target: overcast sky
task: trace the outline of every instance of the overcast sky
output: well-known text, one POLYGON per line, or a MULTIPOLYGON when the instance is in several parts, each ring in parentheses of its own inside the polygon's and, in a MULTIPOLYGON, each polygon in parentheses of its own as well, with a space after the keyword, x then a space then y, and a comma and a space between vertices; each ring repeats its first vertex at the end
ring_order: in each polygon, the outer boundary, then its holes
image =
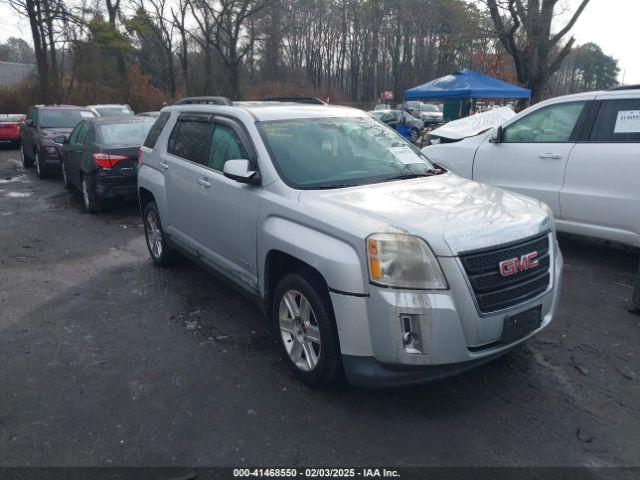
MULTIPOLYGON (((593 42, 601 46, 605 53, 618 59, 621 70, 620 81, 624 77, 624 84, 636 83, 640 85, 640 56, 638 52, 638 43, 635 35, 640 17, 640 0, 591 0, 585 11, 579 19, 572 32, 578 44, 593 42)), ((4 41, 11 36, 18 36, 26 39, 31 43, 28 22, 14 13, 12 9, 2 2, 0 8, 0 41, 4 41)), ((564 4, 573 10, 580 0, 563 0, 564 4)))

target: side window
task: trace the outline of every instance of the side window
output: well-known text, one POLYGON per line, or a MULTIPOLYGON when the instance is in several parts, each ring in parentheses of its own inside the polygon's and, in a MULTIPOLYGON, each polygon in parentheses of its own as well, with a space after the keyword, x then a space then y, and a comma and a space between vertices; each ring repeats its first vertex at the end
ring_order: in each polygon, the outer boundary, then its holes
POLYGON ((160 135, 171 115, 169 112, 163 112, 156 120, 154 124, 150 130, 144 142, 144 146, 153 149, 160 135))
POLYGON ((80 144, 85 143, 85 141, 89 132, 90 128, 88 123, 86 122, 82 122, 77 138, 77 143, 80 144))
POLYGON ((580 116, 585 106, 586 102, 569 102, 549 106, 533 112, 510 125, 504 131, 504 142, 523 143, 560 143, 569 142, 573 131, 580 116))
POLYGON ((37 112, 38 112, 37 108, 32 108, 29 113, 28 118, 29 120, 34 122, 34 124, 37 124, 37 112))
POLYGON ((215 128, 213 135, 209 156, 209 162, 208 166, 219 171, 223 170, 224 164, 227 160, 236 159, 248 159, 248 155, 239 138, 233 129, 227 126, 218 124, 215 128))
POLYGON ((77 144, 78 142, 78 136, 81 130, 83 125, 86 122, 80 122, 74 129, 71 134, 69 138, 69 143, 72 144, 77 144))
POLYGON ((173 130, 169 141, 168 152, 174 155, 199 164, 208 165, 209 161, 209 157, 210 145, 214 129, 213 123, 205 121, 193 120, 179 120, 173 130))
POLYGON ((628 99, 606 100, 601 103, 594 123, 590 137, 590 142, 640 142, 640 99, 628 99))

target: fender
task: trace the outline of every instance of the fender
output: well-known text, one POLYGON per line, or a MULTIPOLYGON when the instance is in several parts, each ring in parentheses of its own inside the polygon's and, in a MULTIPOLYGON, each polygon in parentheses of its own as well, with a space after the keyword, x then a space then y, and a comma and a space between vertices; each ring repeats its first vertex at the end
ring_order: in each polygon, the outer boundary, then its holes
POLYGON ((155 199, 161 218, 167 218, 166 188, 164 175, 162 173, 146 164, 142 164, 138 173, 138 189, 144 188, 152 193, 155 199))
MULTIPOLYGON (((260 261, 264 271, 267 253, 272 250, 278 250, 286 253, 310 265, 320 272, 331 290, 358 295, 368 295, 368 283, 364 277, 360 255, 353 246, 326 233, 316 230, 304 225, 281 217, 272 216, 266 218, 258 235, 263 237, 257 242, 261 249, 258 253, 260 261)), ((260 289, 264 292, 264 282, 261 281, 260 289)), ((364 245, 362 254, 364 256, 364 245)))

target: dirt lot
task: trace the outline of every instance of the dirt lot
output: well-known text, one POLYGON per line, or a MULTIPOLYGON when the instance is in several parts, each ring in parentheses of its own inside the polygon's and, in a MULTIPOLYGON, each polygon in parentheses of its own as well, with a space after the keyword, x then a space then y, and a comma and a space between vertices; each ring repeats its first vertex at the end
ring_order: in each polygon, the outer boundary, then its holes
POLYGON ((136 204, 119 203, 98 216, 82 213, 78 193, 65 191, 59 177, 41 181, 20 166, 17 150, 0 150, 0 466, 112 465, 449 465, 636 466, 640 464, 640 317, 628 312, 638 253, 564 236, 560 243, 565 256, 565 285, 559 315, 545 332, 497 361, 462 376, 418 388, 394 390, 361 390, 342 385, 328 391, 313 391, 294 380, 279 357, 265 320, 245 299, 191 263, 183 261, 169 271, 153 267, 148 257, 136 204))

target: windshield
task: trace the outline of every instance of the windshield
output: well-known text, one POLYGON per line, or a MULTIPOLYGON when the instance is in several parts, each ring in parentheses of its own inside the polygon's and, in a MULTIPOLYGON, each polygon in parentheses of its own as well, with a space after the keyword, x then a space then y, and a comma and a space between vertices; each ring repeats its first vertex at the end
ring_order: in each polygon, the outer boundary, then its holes
POLYGON ((335 118, 303 119, 260 122, 259 126, 262 137, 270 151, 276 167, 286 183, 298 189, 333 188, 360 185, 406 177, 431 174, 433 167, 426 157, 420 151, 389 128, 370 117, 357 117, 355 118, 335 118))
POLYGON ((116 107, 100 107, 95 109, 101 117, 126 116, 133 115, 132 111, 126 107, 114 106, 116 107))
POLYGON ((19 114, 0 114, 0 122, 21 122, 23 118, 23 115, 19 114))
POLYGON ((420 107, 421 111, 426 112, 438 112, 440 111, 438 107, 434 105, 426 104, 425 104, 420 107))
POLYGON ((47 109, 41 111, 40 118, 40 128, 60 128, 73 129, 81 121, 88 118, 94 118, 95 116, 92 112, 84 110, 79 110, 63 109, 57 110, 47 109))
POLYGON ((142 145, 149 131, 154 123, 152 119, 148 121, 102 124, 98 128, 102 143, 110 145, 125 145, 130 146, 142 145))

